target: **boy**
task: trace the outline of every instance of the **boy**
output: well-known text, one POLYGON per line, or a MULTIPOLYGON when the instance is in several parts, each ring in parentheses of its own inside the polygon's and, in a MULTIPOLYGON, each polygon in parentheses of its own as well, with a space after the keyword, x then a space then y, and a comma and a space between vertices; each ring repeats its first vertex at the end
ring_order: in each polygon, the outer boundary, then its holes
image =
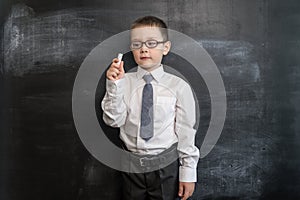
MULTIPOLYGON (((107 91, 102 102, 103 116, 104 121, 109 125, 115 127, 120 127, 120 137, 124 144, 124 148, 143 159, 143 156, 156 156, 151 158, 159 158, 159 162, 163 162, 170 157, 174 156, 174 152, 178 153, 179 159, 167 166, 151 172, 141 173, 123 173, 124 186, 123 197, 127 200, 160 199, 165 200, 169 199, 173 200, 179 197, 185 200, 192 195, 195 186, 196 178, 196 168, 199 157, 199 151, 194 144, 196 130, 193 128, 195 123, 195 103, 192 91, 189 85, 180 78, 165 72, 161 63, 163 56, 168 54, 171 47, 171 43, 168 39, 168 33, 166 24, 160 19, 152 16, 147 16, 138 19, 131 25, 131 49, 135 60, 138 65, 137 72, 125 73, 123 68, 124 62, 118 63, 118 58, 114 59, 106 74, 107 79, 106 88, 107 91)), ((152 162, 138 163, 143 166, 152 162)))

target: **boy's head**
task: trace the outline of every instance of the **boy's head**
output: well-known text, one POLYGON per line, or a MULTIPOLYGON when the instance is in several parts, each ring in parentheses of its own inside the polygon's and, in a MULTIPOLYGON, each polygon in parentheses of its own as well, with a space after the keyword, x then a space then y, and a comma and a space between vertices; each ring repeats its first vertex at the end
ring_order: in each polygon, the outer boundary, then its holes
POLYGON ((166 23, 162 20, 156 17, 152 16, 144 16, 146 17, 137 18, 139 19, 135 20, 131 26, 131 30, 135 28, 148 27, 158 27, 161 32, 162 36, 164 40, 164 41, 168 41, 168 32, 166 23))
POLYGON ((167 55, 170 49, 171 45, 170 41, 168 41, 168 32, 166 24, 160 19, 156 17, 152 16, 147 16, 138 19, 132 24, 131 29, 131 49, 133 53, 136 63, 147 71, 151 71, 159 67, 162 59, 163 55, 167 55))

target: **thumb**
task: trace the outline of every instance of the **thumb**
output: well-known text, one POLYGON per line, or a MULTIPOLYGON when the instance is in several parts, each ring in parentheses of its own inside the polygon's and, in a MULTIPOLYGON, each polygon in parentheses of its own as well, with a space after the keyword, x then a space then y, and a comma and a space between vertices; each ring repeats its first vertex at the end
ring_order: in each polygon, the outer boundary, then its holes
POLYGON ((183 195, 183 186, 180 182, 179 187, 178 196, 182 197, 183 195))
POLYGON ((119 75, 118 73, 117 79, 119 79, 123 78, 125 71, 124 73, 124 69, 123 65, 124 67, 124 63, 122 60, 119 66, 119 75))
POLYGON ((124 73, 124 61, 121 61, 119 68, 120 73, 124 73))

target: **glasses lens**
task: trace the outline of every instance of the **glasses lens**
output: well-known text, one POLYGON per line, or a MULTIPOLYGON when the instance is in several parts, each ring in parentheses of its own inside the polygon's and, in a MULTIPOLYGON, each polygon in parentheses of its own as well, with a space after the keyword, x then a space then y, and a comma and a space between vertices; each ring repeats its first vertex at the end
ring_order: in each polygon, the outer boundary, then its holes
POLYGON ((150 40, 145 42, 147 47, 150 48, 155 48, 157 46, 158 42, 154 40, 150 40))
POLYGON ((142 46, 142 42, 136 41, 131 43, 131 48, 134 49, 138 49, 142 46))

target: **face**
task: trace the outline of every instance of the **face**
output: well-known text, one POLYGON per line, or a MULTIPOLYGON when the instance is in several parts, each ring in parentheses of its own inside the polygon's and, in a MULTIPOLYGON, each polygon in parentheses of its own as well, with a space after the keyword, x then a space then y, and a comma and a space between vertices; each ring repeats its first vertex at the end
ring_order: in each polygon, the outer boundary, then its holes
MULTIPOLYGON (((151 71, 155 69, 160 66, 162 59, 163 55, 167 55, 170 49, 171 45, 170 41, 168 41, 164 43, 158 43, 158 44, 155 48, 151 48, 147 47, 145 43, 143 43, 141 48, 137 49, 132 49, 133 54, 136 62, 139 66, 148 71, 151 71)), ((163 38, 159 28, 155 27, 144 26, 142 27, 135 28, 131 30, 131 42, 144 42, 150 40, 155 40, 159 42, 163 42, 163 38)))

